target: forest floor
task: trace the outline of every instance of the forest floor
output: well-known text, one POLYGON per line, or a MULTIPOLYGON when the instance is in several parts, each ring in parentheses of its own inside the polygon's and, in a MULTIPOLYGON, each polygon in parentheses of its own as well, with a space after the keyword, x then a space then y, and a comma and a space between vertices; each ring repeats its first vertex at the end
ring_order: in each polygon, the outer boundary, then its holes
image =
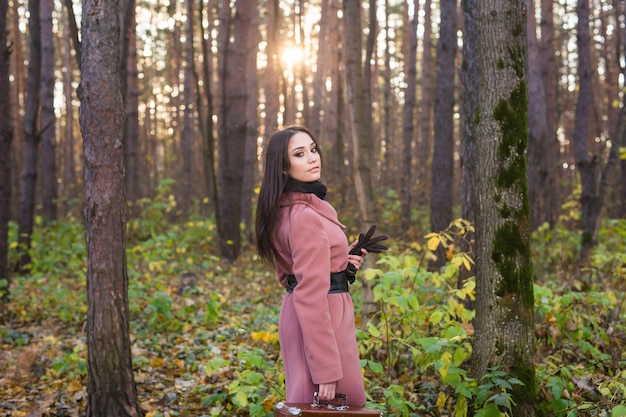
MULTIPOLYGON (((210 236, 215 226, 206 220, 175 227, 161 225, 145 236, 130 228, 135 243, 127 247, 132 355, 139 403, 145 417, 194 416, 270 416, 275 403, 285 396, 277 335, 278 310, 283 293, 269 267, 262 265, 249 246, 245 246, 238 261, 232 264, 219 260, 210 236)), ((535 290, 539 415, 603 415, 617 417, 626 413, 626 290, 625 226, 604 229, 614 240, 595 254, 597 266, 592 280, 576 280, 562 266, 576 257, 566 239, 555 245, 555 237, 537 236, 535 240, 537 284, 535 290)), ((34 239, 31 274, 12 278, 11 299, 0 317, 0 417, 85 416, 87 407, 86 302, 86 259, 81 226, 59 225, 34 239)), ((369 326, 359 337, 366 365, 367 390, 375 402, 385 402, 398 415, 425 416, 453 415, 462 385, 446 380, 441 363, 448 355, 460 358, 458 372, 471 349, 471 322, 459 324, 462 313, 450 314, 451 306, 471 318, 471 311, 465 311, 447 297, 433 303, 433 294, 459 294, 457 289, 445 290, 444 276, 437 278, 425 273, 424 280, 404 311, 401 303, 389 315, 405 322, 415 334, 397 338, 398 346, 414 345, 408 352, 381 343, 381 332, 369 326), (463 341, 451 346, 448 341, 433 357, 432 349, 420 351, 421 364, 410 353, 434 337, 435 317, 450 320, 441 332, 459 331, 463 341), (398 362, 389 367, 392 356, 398 362)), ((376 274, 381 286, 415 276, 418 242, 395 241, 376 274)), ((359 311, 361 291, 359 284, 352 293, 359 311)))

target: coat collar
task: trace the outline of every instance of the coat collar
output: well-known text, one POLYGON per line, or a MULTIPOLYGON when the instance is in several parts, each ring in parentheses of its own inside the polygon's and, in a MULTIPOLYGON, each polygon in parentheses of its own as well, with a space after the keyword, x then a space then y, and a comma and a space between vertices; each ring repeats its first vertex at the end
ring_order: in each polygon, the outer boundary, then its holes
POLYGON ((295 192, 287 192, 282 195, 280 205, 281 208, 286 207, 293 207, 297 205, 304 205, 309 207, 322 216, 343 228, 346 228, 343 224, 339 222, 336 210, 326 200, 322 200, 314 194, 295 192))

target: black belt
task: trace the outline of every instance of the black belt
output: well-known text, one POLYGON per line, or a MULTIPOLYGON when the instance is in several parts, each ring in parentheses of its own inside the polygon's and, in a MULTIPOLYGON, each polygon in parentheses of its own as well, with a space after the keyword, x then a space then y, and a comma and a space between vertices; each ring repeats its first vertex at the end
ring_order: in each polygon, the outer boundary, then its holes
MULTIPOLYGON (((348 283, 349 279, 347 275, 345 269, 344 271, 332 273, 330 275, 330 287, 328 293, 331 294, 349 292, 348 287, 348 283)), ((292 293, 294 289, 298 283, 295 276, 292 274, 288 274, 286 277, 286 289, 288 293, 292 293)))

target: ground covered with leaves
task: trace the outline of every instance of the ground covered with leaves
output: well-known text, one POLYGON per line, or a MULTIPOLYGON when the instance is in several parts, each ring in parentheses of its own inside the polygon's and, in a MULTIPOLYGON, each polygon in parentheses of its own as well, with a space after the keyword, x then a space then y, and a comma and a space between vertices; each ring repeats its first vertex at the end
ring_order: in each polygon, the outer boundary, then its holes
MULTIPOLYGON (((285 397, 277 334, 278 311, 282 293, 270 269, 260 263, 251 247, 246 246, 239 260, 232 265, 217 258, 214 221, 199 218, 179 226, 168 221, 164 207, 154 206, 128 224, 128 261, 133 363, 141 408, 147 417, 182 416, 272 416, 274 404, 285 397)), ((448 244, 448 264, 439 272, 429 272, 424 266, 437 242, 446 244, 446 236, 467 233, 469 225, 458 220, 445 235, 419 235, 390 240, 390 250, 366 269, 351 290, 357 310, 358 337, 370 406, 380 408, 389 416, 460 416, 471 407, 485 415, 505 415, 513 406, 509 392, 517 382, 494 368, 482 381, 472 380, 467 370, 472 349, 474 280, 468 280, 463 288, 457 288, 458 271, 462 265, 471 266, 471 257, 448 244), (372 283, 376 310, 366 318, 361 317, 363 284, 372 283)), ((626 308, 624 296, 626 269, 626 221, 605 223, 591 269, 582 276, 572 272, 577 260, 578 234, 563 227, 538 230, 533 237, 537 343, 538 415, 578 416, 626 416, 626 308)), ((86 411, 86 259, 81 222, 70 218, 45 227, 40 224, 33 239, 31 274, 12 279, 10 303, 5 306, 0 323, 0 417, 84 416, 86 411)), ((13 251, 15 247, 15 226, 12 230, 13 251)))

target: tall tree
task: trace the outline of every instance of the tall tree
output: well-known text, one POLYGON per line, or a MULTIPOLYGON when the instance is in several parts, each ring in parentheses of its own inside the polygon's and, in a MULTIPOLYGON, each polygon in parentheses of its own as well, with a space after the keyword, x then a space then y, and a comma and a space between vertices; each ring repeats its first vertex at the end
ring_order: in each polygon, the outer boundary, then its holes
POLYGON ((128 299, 128 278, 125 251, 126 206, 124 176, 125 171, 124 154, 124 103, 120 73, 120 20, 118 0, 82 0, 82 37, 83 49, 81 69, 82 78, 78 92, 81 103, 79 119, 83 138, 84 162, 84 216, 87 257, 87 292, 88 308, 87 321, 88 375, 87 390, 88 394, 87 417, 121 416, 137 417, 141 415, 132 369, 128 299))
MULTIPOLYGON (((413 4, 413 14, 410 21, 409 43, 409 50, 407 66, 408 68, 406 80, 407 86, 405 96, 405 101, 403 111, 403 141, 402 164, 401 191, 401 228, 403 231, 408 229, 410 225, 412 176, 411 171, 413 160, 413 154, 412 150, 415 130, 414 124, 416 85, 417 44, 418 14, 418 5, 416 1, 413 4)), ((408 14, 409 5, 407 0, 405 7, 408 14)))
POLYGON ((54 106, 55 72, 55 60, 53 22, 54 0, 40 0, 40 11, 41 55, 41 84, 40 89, 41 99, 41 148, 42 170, 42 207, 44 222, 57 220, 57 209, 58 185, 56 167, 56 118, 54 106))
MULTIPOLYGON (((533 13, 529 13, 527 25, 528 43, 528 114, 529 124, 528 165, 528 176, 529 198, 531 218, 531 228, 535 229, 545 222, 549 220, 549 215, 552 208, 548 206, 552 202, 545 193, 552 179, 548 177, 550 167, 553 163, 548 154, 548 143, 553 137, 548 129, 547 110, 547 103, 544 83, 541 72, 540 59, 540 48, 537 37, 535 17, 533 13)), ((526 0, 526 10, 534 10, 535 4, 533 0, 526 0)))
MULTIPOLYGON (((428 168, 431 162, 431 158, 433 143, 432 127, 433 121, 433 100, 434 94, 433 87, 433 67, 432 20, 431 0, 425 0, 424 5, 424 22, 423 20, 424 31, 422 45, 421 74, 421 94, 419 110, 419 134, 416 177, 419 184, 430 184, 430 171, 428 168)), ((421 193, 418 197, 418 204, 425 204, 424 197, 426 193, 421 193)))
POLYGON ((554 0, 541 0, 541 18, 540 27, 541 37, 539 41, 539 66, 541 70, 546 111, 546 124, 545 128, 547 135, 543 147, 545 154, 541 159, 543 166, 542 172, 545 177, 541 178, 539 197, 543 203, 541 209, 534 209, 531 200, 531 227, 547 221, 552 226, 557 222, 561 204, 561 198, 559 190, 560 176, 559 162, 560 152, 557 136, 558 111, 557 107, 558 71, 556 62, 557 58, 555 51, 554 0), (535 211, 541 210, 542 214, 535 211))
POLYGON ((26 89, 26 98, 24 120, 24 149, 20 198, 18 234, 19 270, 26 273, 31 258, 29 253, 34 225, 35 204, 36 198, 35 191, 37 179, 37 170, 40 138, 39 123, 40 92, 41 66, 41 39, 39 13, 40 4, 39 0, 28 0, 29 13, 31 17, 28 21, 29 35, 29 42, 28 77, 26 89))
POLYGON ((9 62, 11 52, 7 37, 7 24, 8 0, 0 0, 0 307, 7 298, 10 285, 8 262, 8 229, 11 212, 11 146, 13 135, 11 123, 10 102, 9 62))
POLYGON ((195 54, 193 46, 194 40, 194 15, 193 0, 187 0, 184 2, 186 10, 184 50, 183 77, 183 93, 184 97, 183 122, 183 126, 180 139, 182 151, 182 167, 181 171, 182 175, 181 181, 182 195, 181 208, 185 219, 188 217, 194 195, 194 154, 196 137, 195 132, 195 117, 197 113, 194 103, 194 83, 195 63, 194 58, 195 54))
MULTIPOLYGON (((475 143, 476 145, 475 132, 476 126, 474 122, 478 108, 478 58, 477 53, 478 33, 477 10, 477 0, 461 0, 463 29, 463 59, 461 67, 460 76, 463 87, 462 103, 461 128, 462 135, 461 140, 460 167, 461 171, 461 217, 473 223, 475 219, 475 191, 473 186, 476 182, 476 168, 474 163, 476 156, 475 143)), ((460 243, 461 251, 468 253, 473 249, 467 244, 475 239, 474 233, 469 232, 460 243)), ((458 278, 458 287, 462 288, 466 280, 473 272, 463 267, 460 271, 458 278)))
MULTIPOLYGON (((452 220, 454 160, 454 133, 455 59, 457 52, 457 0, 441 0, 440 34, 437 49, 437 71, 434 114, 434 148, 431 177, 430 224, 432 231, 440 231, 446 229, 452 220)), ((437 268, 443 265, 446 261, 442 247, 439 251, 437 260, 433 262, 432 268, 437 268)))
POLYGON ((593 101, 593 92, 592 77, 590 24, 589 17, 590 13, 589 0, 578 0, 576 9, 578 18, 577 32, 579 93, 576 108, 575 126, 573 135, 574 147, 574 154, 582 188, 580 199, 582 213, 581 218, 582 233, 579 260, 581 270, 588 265, 591 253, 597 242, 597 234, 608 186, 608 178, 612 169, 617 163, 617 147, 613 146, 610 150, 608 160, 603 167, 601 155, 591 153, 588 146, 591 105, 593 101))
POLYGON ((478 22, 478 110, 476 118, 474 170, 476 174, 475 195, 476 241, 476 314, 474 347, 472 359, 472 375, 479 380, 491 367, 497 367, 509 376, 519 379, 524 385, 512 387, 513 416, 534 416, 534 407, 537 391, 533 358, 535 353, 533 276, 530 248, 529 205, 527 196, 526 155, 528 133, 527 120, 527 84, 526 17, 524 0, 481 0, 477 2, 478 22))
MULTIPOLYGON (((362 40, 361 5, 358 0, 343 0, 345 41, 344 49, 345 65, 345 73, 350 116, 350 127, 349 131, 352 139, 352 151, 353 177, 361 224, 367 226, 376 223, 376 214, 371 171, 371 145, 372 141, 371 134, 371 110, 368 106, 369 98, 365 86, 370 81, 364 79, 362 49, 362 40)), ((364 65, 371 65, 368 61, 364 65)))
POLYGON ((221 47, 225 50, 220 70, 222 99, 221 104, 222 116, 219 128, 219 158, 218 171, 220 223, 218 225, 221 253, 225 259, 233 261, 238 257, 241 246, 241 237, 240 222, 242 213, 241 202, 243 187, 243 172, 245 160, 247 116, 246 110, 247 100, 254 99, 246 89, 246 74, 248 54, 255 53, 256 49, 251 49, 248 40, 252 27, 250 23, 258 13, 256 1, 238 0, 233 14, 227 4, 223 3, 221 7, 227 9, 220 23, 220 37, 223 30, 227 34, 222 39, 221 47))

